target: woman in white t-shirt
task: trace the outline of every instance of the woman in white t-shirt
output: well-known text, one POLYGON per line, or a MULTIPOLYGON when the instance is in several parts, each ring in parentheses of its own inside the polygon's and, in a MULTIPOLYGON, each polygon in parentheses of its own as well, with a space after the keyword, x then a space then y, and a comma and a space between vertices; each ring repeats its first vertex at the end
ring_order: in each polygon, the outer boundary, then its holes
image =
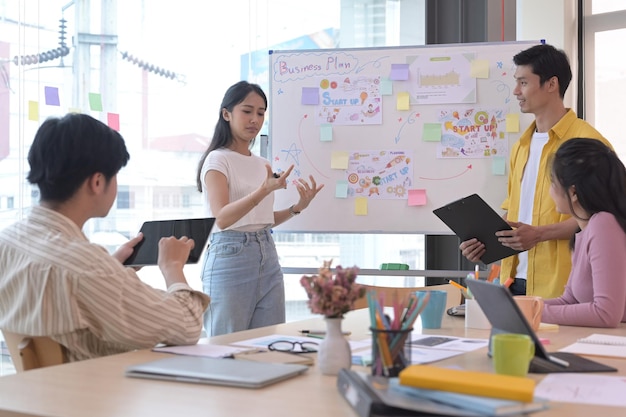
POLYGON ((224 96, 212 141, 200 160, 197 178, 198 190, 203 193, 208 216, 216 218, 202 272, 203 289, 211 298, 211 302, 205 314, 204 323, 208 335, 212 336, 285 322, 285 301, 283 276, 270 228, 282 223, 304 210, 323 187, 310 176, 310 183, 300 177, 296 183, 300 199, 289 208, 273 211, 274 190, 285 189, 293 166, 279 174, 273 174, 269 161, 251 153, 250 149, 263 124, 267 105, 266 95, 258 85, 242 81, 230 87, 224 96))

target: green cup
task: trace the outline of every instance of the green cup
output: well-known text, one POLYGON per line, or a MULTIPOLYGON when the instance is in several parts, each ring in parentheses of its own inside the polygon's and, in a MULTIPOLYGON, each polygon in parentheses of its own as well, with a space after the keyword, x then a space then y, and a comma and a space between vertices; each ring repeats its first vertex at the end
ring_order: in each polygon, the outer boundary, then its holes
POLYGON ((535 353, 535 347, 533 342, 529 335, 502 333, 493 335, 491 339, 491 348, 495 373, 507 375, 524 377, 527 375, 530 363, 535 353))

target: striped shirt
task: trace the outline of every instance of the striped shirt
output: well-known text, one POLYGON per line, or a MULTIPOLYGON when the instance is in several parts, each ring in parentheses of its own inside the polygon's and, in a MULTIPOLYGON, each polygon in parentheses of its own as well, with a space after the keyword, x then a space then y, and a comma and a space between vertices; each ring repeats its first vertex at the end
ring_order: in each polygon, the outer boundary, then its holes
POLYGON ((0 329, 16 333, 34 336, 48 336, 65 347, 70 362, 119 353, 140 348, 149 348, 161 343, 175 345, 196 343, 201 334, 203 313, 209 302, 209 297, 201 292, 195 291, 185 284, 174 284, 165 291, 154 288, 141 281, 133 269, 124 266, 101 246, 90 243, 76 224, 58 212, 39 206, 33 208, 28 218, 13 225, 0 232, 0 329))

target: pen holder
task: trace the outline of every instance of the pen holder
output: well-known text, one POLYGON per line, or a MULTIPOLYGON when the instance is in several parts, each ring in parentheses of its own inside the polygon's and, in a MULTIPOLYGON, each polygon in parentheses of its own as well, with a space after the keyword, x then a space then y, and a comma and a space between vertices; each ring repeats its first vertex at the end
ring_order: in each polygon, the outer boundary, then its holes
POLYGON ((411 364, 411 335, 413 328, 402 330, 383 330, 374 328, 370 328, 372 335, 372 376, 397 377, 400 371, 411 364))

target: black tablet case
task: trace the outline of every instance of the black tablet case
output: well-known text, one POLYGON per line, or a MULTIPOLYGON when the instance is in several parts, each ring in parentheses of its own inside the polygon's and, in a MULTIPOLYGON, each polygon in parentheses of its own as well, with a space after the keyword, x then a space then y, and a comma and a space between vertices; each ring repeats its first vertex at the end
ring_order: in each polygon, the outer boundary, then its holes
POLYGON ((140 231, 144 234, 144 239, 136 245, 132 254, 124 263, 124 265, 131 266, 136 266, 157 265, 158 255, 158 246, 159 240, 163 237, 174 236, 178 238, 186 236, 194 240, 195 246, 191 251, 187 263, 197 263, 202 253, 207 240, 216 218, 196 218, 194 219, 183 219, 151 221, 145 222, 140 231))
POLYGON ((488 264, 521 252, 505 246, 499 242, 495 232, 503 230, 512 230, 505 220, 492 209, 478 194, 473 194, 434 210, 433 213, 438 217, 463 241, 474 238, 485 244, 486 252, 482 257, 481 261, 488 264))
POLYGON ((509 290, 505 287, 497 284, 476 280, 466 280, 466 284, 492 325, 492 335, 498 333, 512 333, 525 334, 531 337, 535 346, 535 356, 531 362, 529 372, 534 373, 590 372, 613 372, 617 369, 568 352, 547 352, 536 334, 517 305, 509 290), (550 360, 551 356, 567 361, 570 366, 564 367, 550 360))

